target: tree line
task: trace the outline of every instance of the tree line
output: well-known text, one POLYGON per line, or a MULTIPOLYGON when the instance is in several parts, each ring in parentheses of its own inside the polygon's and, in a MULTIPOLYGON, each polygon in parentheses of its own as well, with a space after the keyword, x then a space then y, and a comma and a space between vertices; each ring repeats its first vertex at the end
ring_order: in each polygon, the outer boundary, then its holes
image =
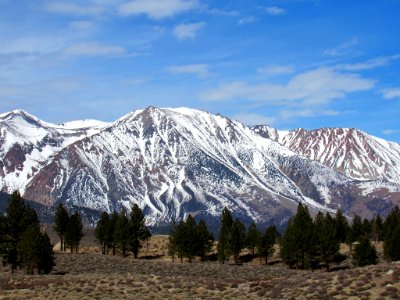
POLYGON ((349 247, 353 254, 353 261, 355 265, 362 266, 377 263, 377 256, 375 247, 371 243, 371 241, 379 242, 383 240, 384 252, 384 257, 390 261, 400 259, 400 217, 400 211, 398 206, 395 206, 384 221, 379 214, 370 221, 366 219, 362 220, 360 216, 355 215, 350 223, 339 209, 334 217, 327 213, 318 212, 313 220, 306 206, 299 204, 296 214, 289 220, 281 242, 281 256, 284 262, 291 267, 302 268, 313 268, 324 265, 328 271, 332 262, 340 258, 340 243, 346 243, 349 247))
POLYGON ((10 196, 10 201, 6 209, 5 215, 0 215, 0 255, 2 258, 3 265, 10 265, 12 274, 18 267, 25 268, 28 274, 34 274, 36 269, 38 274, 47 274, 53 269, 54 263, 54 258, 53 247, 47 234, 40 231, 40 224, 35 210, 25 203, 24 199, 20 196, 19 192, 15 192, 10 196))
POLYGON ((400 208, 395 206, 384 221, 379 214, 371 220, 363 219, 356 214, 350 222, 339 209, 335 215, 319 212, 312 218, 306 206, 300 203, 294 216, 290 218, 282 237, 275 226, 270 226, 264 231, 259 231, 254 223, 247 227, 238 219, 233 219, 230 209, 224 208, 220 217, 220 225, 218 239, 215 246, 214 236, 209 232, 206 223, 201 219, 198 224, 190 214, 186 220, 172 225, 169 235, 168 251, 173 260, 177 256, 182 261, 185 257, 190 263, 196 255, 203 262, 207 255, 216 252, 218 261, 223 264, 232 258, 235 263, 239 263, 242 250, 247 248, 252 258, 257 257, 264 263, 268 264, 268 258, 272 256, 278 243, 282 261, 292 268, 303 269, 325 267, 328 272, 333 262, 339 262, 345 258, 340 253, 340 243, 346 243, 351 251, 354 264, 360 266, 377 263, 377 252, 371 241, 384 242, 384 257, 388 260, 400 260, 400 208))
POLYGON ((134 203, 129 214, 124 207, 119 214, 115 211, 111 214, 103 212, 95 228, 95 234, 97 239, 101 245, 102 254, 109 254, 110 249, 115 256, 117 248, 121 252, 123 257, 127 256, 128 252, 132 252, 135 258, 137 259, 140 248, 142 248, 142 242, 149 239, 151 237, 151 233, 145 224, 145 217, 143 212, 136 203, 135 205, 134 203))

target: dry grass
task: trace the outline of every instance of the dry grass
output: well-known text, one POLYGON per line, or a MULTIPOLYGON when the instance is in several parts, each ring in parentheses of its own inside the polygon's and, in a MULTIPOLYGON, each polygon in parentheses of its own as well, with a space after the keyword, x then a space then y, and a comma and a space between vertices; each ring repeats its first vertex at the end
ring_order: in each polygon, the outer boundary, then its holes
POLYGON ((399 299, 400 283, 400 263, 384 263, 374 266, 336 271, 328 273, 321 271, 303 271, 291 270, 280 264, 266 266, 253 263, 238 265, 225 264, 221 265, 215 262, 173 263, 166 258, 148 260, 143 257, 164 255, 166 248, 166 237, 155 237, 141 253, 142 259, 124 258, 117 256, 106 256, 99 254, 95 247, 84 247, 81 254, 57 253, 56 267, 53 274, 45 276, 27 276, 21 272, 11 275, 7 269, 0 269, 0 299, 122 299, 291 299, 399 299))

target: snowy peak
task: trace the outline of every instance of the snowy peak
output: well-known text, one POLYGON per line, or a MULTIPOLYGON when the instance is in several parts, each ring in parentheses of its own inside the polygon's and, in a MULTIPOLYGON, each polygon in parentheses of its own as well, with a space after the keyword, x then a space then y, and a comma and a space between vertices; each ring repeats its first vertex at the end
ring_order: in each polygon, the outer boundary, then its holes
POLYGON ((352 178, 360 180, 372 180, 379 179, 397 182, 400 177, 400 145, 380 139, 353 128, 323 128, 321 129, 311 130, 299 129, 289 132, 280 138, 281 143, 293 151, 313 160, 318 161, 329 167, 334 169, 352 178))

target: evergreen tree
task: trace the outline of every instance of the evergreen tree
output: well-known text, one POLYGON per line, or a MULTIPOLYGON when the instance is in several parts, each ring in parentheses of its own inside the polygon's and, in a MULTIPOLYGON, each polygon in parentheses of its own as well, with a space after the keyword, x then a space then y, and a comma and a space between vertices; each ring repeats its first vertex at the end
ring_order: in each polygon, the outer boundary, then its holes
POLYGON ((168 246, 167 244, 168 251, 168 255, 171 256, 173 262, 175 261, 175 257, 177 248, 176 244, 177 244, 176 238, 176 234, 177 226, 175 222, 173 220, 171 224, 170 223, 168 242, 168 246))
POLYGON ((372 224, 368 219, 364 219, 362 223, 363 233, 363 235, 367 237, 367 238, 371 238, 372 234, 372 224))
POLYGON ((281 256, 286 263, 290 265, 295 265, 297 270, 298 267, 304 268, 309 267, 312 265, 314 257, 316 253, 316 237, 313 220, 310 215, 307 207, 300 203, 298 206, 296 214, 289 222, 282 240, 281 256))
POLYGON ((7 235, 2 238, 7 240, 3 244, 3 262, 11 264, 11 268, 12 272, 21 264, 18 254, 18 244, 21 240, 23 234, 30 225, 39 226, 39 222, 35 210, 25 205, 25 201, 20 195, 18 190, 11 195, 10 201, 6 209, 6 216, 3 222, 5 227, 7 231, 7 235))
POLYGON ((40 250, 38 260, 38 273, 41 274, 47 274, 52 270, 55 265, 54 258, 53 245, 51 244, 49 236, 45 233, 41 235, 40 244, 40 250))
POLYGON ((96 238, 101 245, 102 253, 102 254, 106 254, 106 250, 108 243, 108 236, 109 226, 110 220, 109 215, 107 212, 103 212, 97 224, 96 223, 95 234, 96 238))
POLYGON ((220 229, 218 239, 217 249, 218 253, 218 261, 223 264, 224 264, 227 259, 228 261, 231 253, 230 250, 231 249, 230 244, 231 234, 233 225, 233 221, 231 213, 228 208, 225 207, 222 212, 220 219, 220 224, 221 222, 220 229))
POLYGON ((236 264, 238 263, 241 250, 245 247, 246 243, 246 229, 244 225, 239 219, 235 219, 233 223, 232 229, 230 237, 229 244, 230 250, 234 257, 234 260, 236 264))
POLYGON ((378 214, 372 221, 372 237, 375 242, 379 242, 383 240, 383 221, 380 215, 378 214))
POLYGON ((294 217, 291 217, 288 221, 285 231, 282 237, 280 253, 280 255, 283 261, 290 267, 292 267, 296 265, 296 269, 298 266, 298 254, 296 242, 296 231, 294 225, 294 217))
POLYGON ((400 208, 396 205, 387 217, 384 224, 384 255, 387 259, 391 261, 396 260, 400 260, 400 246, 399 248, 400 242, 400 208))
POLYGON ((198 244, 197 235, 197 225, 195 219, 189 214, 184 224, 183 231, 183 239, 182 243, 183 247, 183 255, 189 259, 187 260, 191 263, 193 258, 196 254, 198 249, 197 248, 198 244))
POLYGON ((338 210, 337 210, 334 221, 335 221, 335 227, 336 239, 341 243, 345 243, 347 234, 350 228, 347 218, 344 216, 340 209, 338 210))
POLYGON ((67 229, 65 233, 65 240, 66 244, 70 247, 71 254, 72 252, 78 253, 79 245, 81 240, 84 235, 83 234, 83 227, 81 217, 77 210, 70 218, 67 229))
POLYGON ((108 249, 112 249, 112 253, 115 257, 116 253, 115 234, 116 228, 116 224, 119 217, 119 214, 115 211, 113 211, 113 213, 111 215, 107 229, 108 229, 107 232, 106 236, 107 238, 107 255, 108 253, 108 249))
POLYGON ((355 243, 360 237, 364 236, 364 233, 363 224, 360 216, 356 215, 354 215, 351 226, 348 231, 347 234, 346 238, 346 242, 350 248, 351 251, 353 248, 353 243, 355 243))
POLYGON ((141 242, 151 236, 150 232, 145 224, 145 217, 142 211, 137 204, 134 204, 131 211, 130 218, 130 235, 129 244, 135 258, 137 258, 139 250, 142 246, 141 247, 141 242))
POLYGON ((322 213, 318 213, 315 219, 315 226, 317 233, 319 258, 325 263, 327 271, 329 272, 331 262, 333 262, 336 255, 339 254, 340 246, 340 241, 336 238, 338 238, 335 230, 336 226, 335 221, 327 212, 324 217, 322 213))
POLYGON ((268 263, 268 258, 270 255, 271 257, 274 252, 274 246, 276 242, 277 236, 277 231, 275 226, 271 226, 266 229, 266 231, 259 237, 257 245, 257 251, 261 258, 264 258, 265 265, 269 264, 268 263))
POLYGON ((114 235, 114 240, 116 247, 118 247, 122 252, 123 257, 127 257, 127 251, 129 246, 130 236, 130 222, 126 212, 125 208, 123 208, 116 221, 114 235))
POLYGON ((212 249, 214 242, 214 238, 213 234, 209 231, 206 223, 204 220, 200 220, 198 225, 197 228, 197 252, 196 254, 200 256, 202 262, 206 261, 205 260, 205 257, 212 249))
POLYGON ((246 235, 246 244, 247 248, 251 251, 252 256, 254 257, 255 253, 255 249, 259 243, 260 235, 261 235, 259 231, 258 231, 255 223, 252 223, 248 228, 246 235))
POLYGON ((377 256, 375 247, 373 246, 368 238, 364 236, 361 236, 357 244, 355 245, 353 259, 355 265, 360 266, 364 266, 377 263, 377 256))
POLYGON ((69 216, 68 212, 65 207, 61 204, 60 203, 56 210, 53 228, 57 233, 60 239, 60 244, 61 251, 66 251, 66 247, 64 239, 65 239, 65 234, 67 230, 69 222, 69 216))
POLYGON ((18 244, 18 252, 20 260, 22 266, 26 266, 27 274, 34 275, 34 269, 38 267, 39 251, 41 235, 39 227, 37 224, 32 224, 26 229, 21 238, 18 244))

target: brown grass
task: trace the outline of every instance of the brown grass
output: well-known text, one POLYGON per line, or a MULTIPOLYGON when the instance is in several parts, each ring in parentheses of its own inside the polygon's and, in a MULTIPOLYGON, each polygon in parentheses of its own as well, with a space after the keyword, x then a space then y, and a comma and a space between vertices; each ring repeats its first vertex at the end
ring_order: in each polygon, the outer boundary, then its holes
POLYGON ((226 264, 222 265, 215 262, 173 263, 166 257, 151 260, 145 258, 166 254, 166 236, 152 237, 148 248, 142 249, 140 254, 142 258, 136 260, 130 257, 100 255, 97 247, 89 246, 81 248, 81 253, 76 254, 64 253, 57 253, 56 266, 52 274, 45 276, 27 276, 22 271, 12 276, 7 268, 0 268, 0 299, 163 299, 314 299, 397 299, 400 289, 400 263, 382 263, 378 265, 361 268, 351 268, 327 273, 321 270, 309 271, 291 270, 281 264, 264 266, 254 262, 241 265, 226 264))

